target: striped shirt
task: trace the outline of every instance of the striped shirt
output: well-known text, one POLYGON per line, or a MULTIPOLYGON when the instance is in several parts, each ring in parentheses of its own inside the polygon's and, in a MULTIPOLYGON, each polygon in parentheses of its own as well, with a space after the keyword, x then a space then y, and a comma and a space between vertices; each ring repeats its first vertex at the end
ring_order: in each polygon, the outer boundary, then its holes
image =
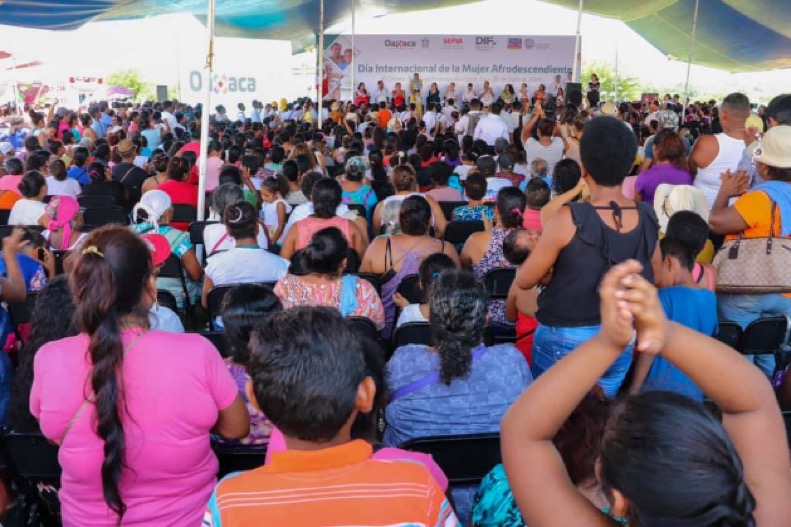
POLYGON ((422 465, 406 461, 388 461, 371 459, 373 447, 365 441, 357 440, 341 445, 314 451, 287 451, 273 454, 269 464, 251 471, 229 475, 218 484, 212 495, 204 518, 203 527, 229 527, 288 526, 315 527, 326 525, 341 525, 348 527, 458 527, 456 516, 436 482, 422 465))

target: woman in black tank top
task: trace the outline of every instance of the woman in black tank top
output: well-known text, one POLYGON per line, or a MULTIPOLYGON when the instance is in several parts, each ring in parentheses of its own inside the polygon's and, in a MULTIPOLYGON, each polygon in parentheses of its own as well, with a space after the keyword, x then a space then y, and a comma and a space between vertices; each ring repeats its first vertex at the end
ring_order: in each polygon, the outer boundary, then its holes
MULTIPOLYGON (((532 369, 534 377, 539 376, 561 358, 597 333, 600 325, 598 286, 603 275, 614 265, 629 259, 636 259, 643 264, 643 275, 653 281, 652 263, 658 264, 657 244, 659 227, 653 210, 647 205, 629 200, 621 193, 621 184, 634 163, 637 147, 635 136, 620 120, 607 117, 599 117, 586 124, 581 146, 583 177, 590 190, 590 203, 570 203, 554 215, 544 227, 544 232, 528 259, 519 269, 516 280, 519 288, 528 289, 540 283, 546 284, 539 297, 536 317, 541 324, 535 334, 532 369)), ((630 347, 602 378, 599 384, 608 396, 615 396, 632 362, 630 347)))

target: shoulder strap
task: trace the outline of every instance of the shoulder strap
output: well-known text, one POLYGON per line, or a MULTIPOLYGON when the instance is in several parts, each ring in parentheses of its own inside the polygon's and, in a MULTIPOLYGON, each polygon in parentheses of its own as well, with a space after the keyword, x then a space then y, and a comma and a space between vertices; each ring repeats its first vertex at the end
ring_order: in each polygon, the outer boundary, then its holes
MULTIPOLYGON (((438 382, 440 378, 440 372, 438 371, 429 374, 413 382, 406 385, 392 393, 390 399, 390 403, 438 382)), ((488 350, 487 346, 481 345, 472 352, 472 362, 473 364, 485 354, 488 350)))
POLYGON ((129 170, 125 173, 120 182, 123 183, 124 183, 126 179, 133 170, 138 167, 133 165, 129 170))
POLYGON ((391 236, 387 236, 386 246, 384 264, 386 270, 392 269, 393 260, 392 253, 391 236), (388 258, 391 264, 388 266, 388 258))
POLYGON ((209 252, 209 255, 211 255, 215 253, 215 252, 229 236, 229 235, 226 231, 219 239, 214 245, 209 252))

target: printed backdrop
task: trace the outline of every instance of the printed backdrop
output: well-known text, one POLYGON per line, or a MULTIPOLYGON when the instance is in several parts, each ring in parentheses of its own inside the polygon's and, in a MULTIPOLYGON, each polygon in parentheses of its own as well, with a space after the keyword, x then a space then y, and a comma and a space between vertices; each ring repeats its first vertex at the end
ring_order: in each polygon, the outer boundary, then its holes
POLYGON ((414 72, 419 73, 423 83, 423 98, 432 82, 437 82, 442 94, 450 82, 455 82, 457 93, 462 94, 468 82, 474 83, 476 92, 480 92, 483 82, 488 79, 497 97, 505 84, 511 83, 518 94, 521 83, 527 82, 531 95, 541 82, 548 85, 559 73, 564 81, 572 70, 575 47, 575 36, 431 35, 356 35, 353 50, 351 35, 342 35, 327 41, 324 59, 324 87, 327 99, 351 99, 353 91, 352 80, 357 84, 364 82, 370 93, 376 88, 377 81, 382 80, 389 92, 398 81, 407 92, 414 72))

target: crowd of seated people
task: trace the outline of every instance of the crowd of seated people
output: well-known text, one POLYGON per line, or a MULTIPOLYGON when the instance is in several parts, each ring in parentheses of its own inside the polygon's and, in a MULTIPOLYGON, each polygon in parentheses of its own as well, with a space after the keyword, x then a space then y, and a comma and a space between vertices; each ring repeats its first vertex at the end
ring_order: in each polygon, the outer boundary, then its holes
POLYGON ((456 112, 453 100, 412 103, 329 104, 321 119, 310 102, 231 119, 219 107, 210 119, 209 145, 198 142, 202 109, 174 102, 88 109, 84 116, 55 113, 44 137, 32 133, 44 117, 35 111, 0 134, 0 210, 6 211, 0 263, 0 422, 10 431, 38 434, 59 448, 60 485, 22 486, 11 462, 10 495, 56 502, 63 526, 391 525, 488 526, 612 525, 657 526, 783 525, 791 515, 791 460, 780 408, 791 410, 788 337, 777 337, 770 351, 743 346, 753 328, 791 316, 791 284, 772 284, 748 269, 732 284, 735 253, 782 278, 791 261, 781 242, 791 237, 791 95, 776 96, 757 120, 744 94, 729 94, 716 108, 716 121, 698 127, 673 99, 661 103, 558 107, 557 115, 509 90, 502 99, 470 97, 456 112), (446 458, 418 451, 421 440, 447 441, 449 437, 498 437, 502 463, 461 482, 446 458), (257 469, 226 475, 218 459, 228 452, 258 455, 257 469), (207 220, 198 222, 198 158, 207 156, 207 220), (28 124, 30 137, 8 148, 2 141, 28 124), (728 343, 719 332, 724 324, 744 336, 728 343), (60 121, 84 133, 76 142, 60 121), (107 115, 120 124, 106 128, 107 115))

